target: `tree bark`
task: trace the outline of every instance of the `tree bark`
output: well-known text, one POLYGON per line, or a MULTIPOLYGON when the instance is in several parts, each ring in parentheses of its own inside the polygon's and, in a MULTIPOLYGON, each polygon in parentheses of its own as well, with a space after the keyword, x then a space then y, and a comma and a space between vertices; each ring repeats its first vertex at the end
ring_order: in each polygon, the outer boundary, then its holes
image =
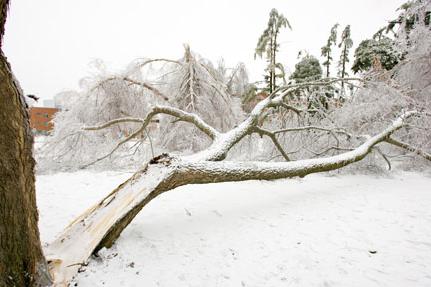
MULTIPOLYGON (((344 47, 342 53, 343 56, 342 65, 341 78, 344 78, 345 76, 345 72, 347 57, 346 55, 347 47, 346 43, 344 43, 344 47)), ((342 92, 344 92, 344 81, 342 81, 341 84, 342 92)))
POLYGON ((330 74, 330 53, 329 46, 330 48, 330 43, 328 43, 327 61, 326 68, 326 78, 329 78, 330 74))
MULTIPOLYGON (((39 237, 38 224, 38 213, 36 208, 34 167, 35 163, 32 154, 33 139, 29 123, 28 116, 22 92, 13 76, 9 65, 0 48, 0 185, 0 286, 47 286, 51 283, 47 270, 47 265, 44 258, 39 237)), ((0 0, 1 17, 0 28, 0 33, 3 34, 8 1, 0 0)), ((0 41, 4 38, 1 36, 0 41)))

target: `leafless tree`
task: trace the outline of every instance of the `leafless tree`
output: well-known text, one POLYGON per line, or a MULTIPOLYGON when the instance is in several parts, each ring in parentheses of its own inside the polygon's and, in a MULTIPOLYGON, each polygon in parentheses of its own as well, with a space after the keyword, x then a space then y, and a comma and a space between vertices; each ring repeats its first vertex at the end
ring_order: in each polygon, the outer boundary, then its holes
MULTIPOLYGON (((336 128, 312 125, 273 130, 268 130, 261 127, 261 117, 273 110, 281 108, 297 116, 311 111, 288 104, 289 95, 298 90, 311 86, 325 86, 350 79, 326 79, 320 81, 290 85, 278 89, 267 98, 258 103, 246 119, 234 128, 225 132, 221 132, 196 115, 170 106, 157 105, 151 108, 144 118, 124 118, 113 120, 97 126, 85 127, 84 130, 91 131, 102 129, 125 122, 136 122, 140 126, 132 135, 144 129, 156 115, 164 114, 192 125, 208 137, 212 142, 209 147, 191 155, 181 156, 165 154, 155 157, 129 179, 71 223, 63 232, 47 249, 47 255, 51 263, 50 267, 55 280, 59 284, 66 284, 88 259, 90 255, 103 247, 110 247, 125 228, 146 204, 162 193, 183 185, 248 180, 271 180, 283 178, 303 177, 308 174, 329 171, 341 168, 361 160, 373 151, 380 152, 380 144, 387 143, 416 153, 429 160, 431 155, 425 151, 399 141, 395 134, 404 129, 416 118, 428 116, 415 110, 407 111, 400 111, 399 115, 386 127, 376 134, 353 134, 340 127, 336 128), (286 133, 299 133, 305 131, 323 132, 341 142, 341 137, 357 140, 358 144, 352 148, 344 148, 340 145, 328 146, 318 153, 322 155, 330 151, 337 153, 332 156, 296 160, 292 161, 276 136, 286 133), (230 150, 244 138, 253 134, 258 134, 269 138, 285 160, 281 162, 242 162, 225 160, 230 150)), ((127 141, 120 141, 119 146, 127 141)))

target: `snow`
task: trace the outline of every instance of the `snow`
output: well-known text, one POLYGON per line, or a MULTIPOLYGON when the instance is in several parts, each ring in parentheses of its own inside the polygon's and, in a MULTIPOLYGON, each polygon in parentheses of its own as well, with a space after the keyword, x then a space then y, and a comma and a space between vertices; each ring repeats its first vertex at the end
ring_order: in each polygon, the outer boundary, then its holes
POLYGON ((71 173, 58 173, 46 175, 38 175, 36 178, 37 202, 40 214, 39 225, 42 242, 52 242, 55 238, 68 224, 94 204, 100 200, 121 183, 130 177, 133 173, 121 172, 101 172, 97 173, 85 171, 71 173))
MULTIPOLYGON (((111 249, 101 249, 98 259, 94 257, 74 281, 80 286, 431 286, 431 177, 421 173, 394 172, 384 177, 357 175, 311 175, 301 179, 280 180, 268 182, 251 181, 239 183, 228 183, 184 186, 161 195, 144 208, 111 249)), ((80 172, 37 176, 37 185, 41 238, 44 243, 49 242, 73 219, 129 177, 132 173, 120 172, 80 172)))

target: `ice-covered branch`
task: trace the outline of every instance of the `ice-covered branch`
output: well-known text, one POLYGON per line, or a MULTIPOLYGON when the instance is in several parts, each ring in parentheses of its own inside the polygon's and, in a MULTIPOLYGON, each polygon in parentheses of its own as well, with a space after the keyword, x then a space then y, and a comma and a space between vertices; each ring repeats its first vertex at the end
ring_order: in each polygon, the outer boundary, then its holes
POLYGON ((315 81, 311 81, 307 82, 290 84, 286 86, 281 87, 276 90, 274 94, 281 92, 282 92, 282 97, 283 99, 290 94, 296 91, 306 88, 322 86, 330 86, 336 83, 353 82, 357 81, 362 82, 364 82, 364 79, 360 78, 350 77, 352 78, 327 78, 315 81))
POLYGON ((135 131, 127 137, 119 142, 112 151, 100 158, 87 165, 93 164, 108 157, 114 152, 122 145, 130 140, 134 138, 143 132, 151 122, 154 117, 158 114, 164 114, 169 115, 175 117, 180 121, 188 122, 196 126, 200 130, 214 140, 219 134, 219 132, 209 125, 198 116, 194 114, 183 111, 179 109, 168 106, 155 106, 148 112, 145 118, 129 118, 131 117, 117 119, 110 121, 100 125, 82 128, 85 130, 91 131, 104 129, 117 124, 122 123, 132 122, 137 123, 141 123, 141 126, 135 131))
POLYGON ((140 68, 142 68, 146 65, 151 64, 149 63, 160 62, 173 63, 178 65, 182 65, 182 63, 178 61, 165 58, 154 58, 156 59, 151 59, 145 60, 141 63, 139 65, 140 68))
POLYGON ((259 134, 260 136, 265 135, 269 137, 272 141, 277 149, 284 158, 286 161, 290 161, 290 159, 286 152, 285 152, 283 148, 279 142, 276 136, 276 134, 265 129, 259 127, 255 127, 253 131, 259 134))
POLYGON ((428 160, 431 160, 431 154, 424 151, 407 143, 397 140, 392 137, 388 137, 385 141, 388 143, 404 149, 408 151, 412 152, 428 160))
POLYGON ((387 164, 388 166, 388 170, 391 170, 392 166, 391 167, 391 163, 390 161, 384 152, 377 146, 376 145, 373 149, 379 154, 380 154, 387 164))
MULTIPOLYGON (((231 148, 246 136, 254 132, 255 127, 257 127, 260 119, 267 109, 285 105, 285 108, 290 109, 297 113, 299 113, 307 111, 287 105, 284 100, 287 95, 292 91, 290 88, 300 88, 305 87, 308 85, 329 85, 333 83, 341 81, 358 80, 357 78, 344 78, 346 79, 337 78, 333 79, 297 84, 292 84, 285 87, 278 88, 277 90, 258 103, 243 122, 233 129, 223 134, 218 141, 214 141, 211 146, 207 149, 191 156, 192 159, 198 160, 219 161, 224 159, 231 148)), ((334 133, 334 137, 338 140, 334 133)))
POLYGON ((107 122, 100 125, 94 126, 83 127, 83 130, 92 131, 104 129, 113 125, 123 123, 132 123, 130 122, 137 123, 142 123, 143 121, 144 120, 140 118, 124 117, 126 118, 121 118, 112 120, 107 122))
POLYGON ((352 148, 347 148, 336 146, 330 146, 321 151, 317 152, 307 148, 306 150, 313 154, 314 154, 315 157, 318 157, 327 153, 331 151, 350 151, 354 149, 352 148))
MULTIPOLYGON (((157 114, 165 114, 173 116, 177 118, 177 120, 192 123, 199 129, 210 137, 213 141, 210 147, 202 151, 192 155, 191 158, 198 160, 219 161, 224 159, 231 148, 249 134, 256 132, 256 128, 259 124, 259 120, 268 109, 281 106, 298 114, 305 112, 309 112, 311 110, 305 110, 289 105, 285 102, 285 97, 294 90, 310 86, 324 86, 343 81, 357 81, 357 78, 347 78, 343 79, 337 78, 297 84, 292 84, 280 88, 257 104, 246 119, 234 128, 229 131, 221 134, 195 114, 186 112, 176 108, 165 106, 156 106, 147 114, 146 118, 142 119, 142 127, 125 139, 120 142, 113 150, 117 150, 120 146, 134 137, 141 133, 148 124, 150 119, 157 114)), ((288 130, 273 132, 268 131, 264 134, 270 137, 276 147, 286 160, 290 159, 276 138, 276 133, 287 132, 288 130)), ((351 138, 351 135, 340 129, 333 130, 319 127, 302 127, 298 129, 316 129, 328 132, 332 135, 339 146, 339 140, 336 134, 343 134, 351 138)), ((194 81, 194 69, 189 65, 191 69, 186 77, 189 87, 194 86, 190 83, 194 81)), ((103 128, 118 123, 114 120, 103 125, 103 128)), ((112 154, 112 152, 102 157, 103 159, 112 154)), ((190 96, 194 95, 193 88, 190 92, 190 96)), ((189 60, 194 61, 191 57, 189 60)), ((261 135, 264 132, 260 131, 261 135)))
MULTIPOLYGON (((312 173, 323 172, 338 169, 360 160, 367 156, 376 145, 386 140, 396 131, 404 126, 407 118, 415 114, 415 112, 406 112, 392 123, 388 128, 376 135, 371 137, 355 149, 335 156, 286 162, 235 162, 199 160, 188 157, 173 157, 165 154, 153 159, 141 170, 94 206, 81 215, 64 230, 57 239, 46 248, 46 255, 50 261, 50 270, 57 284, 67 284, 79 269, 77 263, 85 262, 92 253, 103 247, 110 247, 121 233, 146 204, 162 193, 183 185, 191 184, 252 180, 270 180, 283 178, 302 177, 312 173)), ((225 134, 216 137, 215 142, 219 142, 225 145, 231 140, 237 140, 233 134, 229 137, 225 134)), ((240 134, 248 126, 247 121, 235 130, 240 134)))
POLYGON ((181 161, 181 165, 185 164, 187 172, 196 176, 195 181, 200 183, 243 180, 262 179, 266 180, 299 176, 304 176, 311 173, 322 172, 337 169, 361 160, 371 151, 373 147, 382 142, 387 140, 393 133, 403 127, 406 119, 416 114, 413 110, 405 113, 396 119, 388 128, 376 135, 371 137, 358 147, 351 151, 334 156, 322 158, 301 160, 288 162, 271 162, 267 163, 261 162, 246 162, 242 163, 221 161, 223 162, 197 162, 193 161, 185 163, 181 161))
POLYGON ((341 129, 332 129, 316 126, 303 126, 299 127, 293 127, 282 129, 276 130, 272 132, 275 134, 290 132, 299 131, 304 131, 315 130, 327 132, 333 134, 341 134, 346 136, 349 138, 353 137, 353 135, 341 129))
POLYGON ((122 80, 131 84, 135 85, 140 86, 150 91, 155 95, 161 98, 165 101, 169 100, 170 99, 166 96, 159 90, 148 83, 147 82, 139 81, 132 79, 128 77, 110 77, 108 78, 103 80, 98 83, 92 90, 94 90, 102 86, 106 83, 110 81, 118 80, 122 80))

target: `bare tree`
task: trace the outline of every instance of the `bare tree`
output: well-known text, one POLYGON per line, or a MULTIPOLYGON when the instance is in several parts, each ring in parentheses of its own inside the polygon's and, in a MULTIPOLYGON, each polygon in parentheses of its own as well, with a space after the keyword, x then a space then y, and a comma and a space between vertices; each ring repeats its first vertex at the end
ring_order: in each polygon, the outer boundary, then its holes
POLYGON ((256 179, 269 180, 284 178, 303 177, 308 174, 328 171, 341 168, 361 160, 377 148, 380 143, 392 144, 415 152, 429 160, 430 156, 427 152, 400 142, 394 136, 395 132, 406 127, 412 119, 424 116, 416 111, 404 111, 383 130, 373 135, 354 135, 341 128, 328 128, 320 126, 302 126, 271 131, 260 127, 260 121, 263 115, 274 109, 282 108, 295 115, 311 112, 288 104, 289 96, 297 90, 313 86, 325 86, 353 79, 340 78, 330 80, 326 79, 314 82, 295 84, 278 89, 256 106, 244 121, 229 131, 221 132, 210 125, 197 115, 168 106, 153 106, 144 118, 124 118, 110 121, 101 125, 83 128, 89 131, 99 130, 127 121, 139 123, 138 131, 144 129, 156 115, 164 114, 193 125, 213 142, 209 147, 192 155, 178 156, 163 154, 152 159, 145 166, 98 203, 89 209, 70 224, 57 239, 48 246, 47 253, 55 281, 60 284, 66 284, 86 261, 91 254, 104 247, 110 247, 125 228, 146 204, 162 193, 183 185, 248 180, 256 179), (328 133, 338 140, 338 137, 355 138, 359 143, 355 148, 345 148, 341 146, 327 147, 337 155, 292 161, 278 140, 277 135, 285 133, 297 133, 305 130, 328 133), (224 161, 231 149, 245 137, 253 134, 268 136, 284 158, 285 162, 240 162, 224 161))
MULTIPOLYGON (((239 98, 232 95, 243 92, 247 83, 247 73, 242 64, 233 69, 214 67, 210 61, 193 52, 186 44, 183 57, 177 60, 160 58, 154 59, 137 59, 122 72, 117 74, 107 73, 99 61, 94 63, 96 74, 81 81, 82 92, 74 95, 64 94, 64 96, 75 100, 66 101, 63 110, 56 115, 53 135, 47 139, 43 152, 39 153, 38 164, 41 169, 52 169, 65 168, 64 163, 67 162, 70 168, 85 166, 90 162, 106 155, 107 151, 114 148, 115 142, 131 135, 136 126, 135 122, 124 121, 112 128, 93 133, 89 136, 81 131, 82 125, 91 125, 124 117, 143 118, 153 104, 161 104, 179 108, 187 112, 195 113, 215 128, 225 131, 230 129, 243 117, 239 98)), ((111 165, 124 166, 133 163, 138 166, 145 160, 153 157, 152 153, 168 152, 195 152, 210 145, 210 141, 191 125, 185 125, 180 121, 173 121, 161 113, 150 125, 133 136, 134 144, 118 146, 117 153, 104 162, 111 165), (148 146, 153 146, 153 152, 148 152, 152 149, 148 146)))
POLYGON ((33 137, 30 128, 26 106, 22 92, 3 53, 1 46, 3 41, 4 28, 9 1, 5 0, 0 0, 0 123, 0 252, 0 286, 50 286, 50 278, 40 243, 38 225, 38 214, 36 206, 34 168, 35 163, 32 154, 33 137))

